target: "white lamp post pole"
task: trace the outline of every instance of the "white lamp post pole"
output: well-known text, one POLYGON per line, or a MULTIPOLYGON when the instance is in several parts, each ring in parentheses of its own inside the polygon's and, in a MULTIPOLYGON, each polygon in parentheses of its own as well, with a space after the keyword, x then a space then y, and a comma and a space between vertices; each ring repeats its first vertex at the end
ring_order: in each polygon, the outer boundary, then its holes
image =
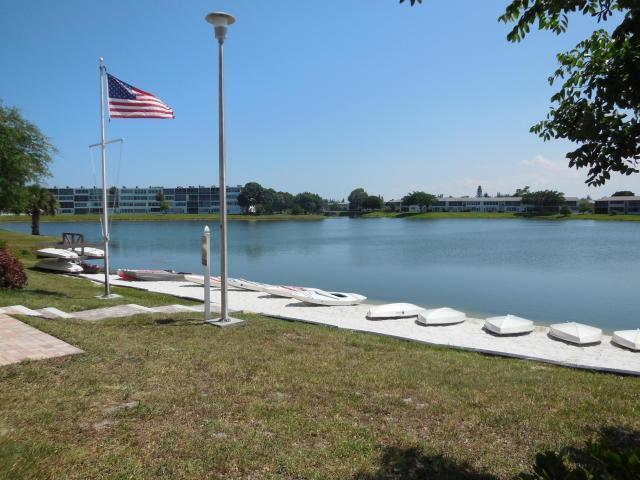
POLYGON ((223 12, 214 12, 206 15, 206 21, 214 26, 214 31, 218 44, 218 77, 219 119, 219 214, 220 236, 220 266, 221 288, 221 304, 220 319, 209 323, 221 326, 228 326, 237 324, 243 321, 229 317, 228 310, 227 260, 227 213, 226 190, 226 156, 224 110, 224 44, 227 34, 228 26, 235 23, 235 17, 223 12))

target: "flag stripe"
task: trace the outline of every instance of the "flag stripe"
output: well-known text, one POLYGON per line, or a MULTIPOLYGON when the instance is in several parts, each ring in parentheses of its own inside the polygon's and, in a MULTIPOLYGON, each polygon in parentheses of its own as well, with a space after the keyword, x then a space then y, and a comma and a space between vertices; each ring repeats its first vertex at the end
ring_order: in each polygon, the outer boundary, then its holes
POLYGON ((110 118, 158 118, 163 119, 174 118, 173 110, 152 94, 135 87, 124 82, 107 73, 108 89, 108 107, 110 118))

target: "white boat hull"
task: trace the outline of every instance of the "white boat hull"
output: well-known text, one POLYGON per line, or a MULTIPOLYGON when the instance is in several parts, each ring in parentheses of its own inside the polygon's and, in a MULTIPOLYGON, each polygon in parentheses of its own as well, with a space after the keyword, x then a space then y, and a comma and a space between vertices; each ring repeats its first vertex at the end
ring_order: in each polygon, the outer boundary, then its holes
POLYGON ((310 304, 330 306, 344 306, 357 305, 365 301, 367 297, 353 293, 331 292, 315 289, 306 289, 293 294, 291 298, 293 298, 299 301, 310 304))
POLYGON ((461 323, 466 320, 466 314, 462 312, 446 307, 423 312, 418 315, 417 322, 423 325, 430 326, 445 325, 449 325, 461 323))
POLYGON ((124 269, 118 269, 118 275, 123 279, 137 281, 183 281, 186 275, 176 272, 164 270, 146 270, 124 269))
POLYGON ((382 319, 407 318, 416 316, 426 311, 426 309, 410 303, 393 303, 372 307, 367 313, 367 318, 371 320, 382 319))
POLYGON ((615 331, 612 337, 612 341, 617 344, 621 346, 629 349, 635 351, 640 351, 640 329, 636 330, 615 331))
POLYGON ((88 258, 99 259, 104 258, 104 251, 101 249, 93 247, 76 247, 68 250, 73 252, 80 256, 84 251, 84 256, 88 258))
POLYGON ((484 328, 493 333, 499 335, 514 335, 530 333, 534 330, 535 326, 533 321, 512 315, 507 315, 505 316, 500 316, 488 318, 485 321, 484 328))
POLYGON ((54 248, 44 248, 36 251, 38 257, 49 258, 55 258, 71 260, 79 258, 78 254, 72 251, 66 249, 54 248))
POLYGON ((549 333, 552 337, 571 343, 582 345, 593 344, 601 341, 602 334, 602 330, 598 328, 574 322, 567 322, 569 323, 554 324, 549 327, 549 333))
POLYGON ((50 271, 64 273, 83 273, 83 267, 78 264, 68 260, 57 258, 47 258, 38 262, 35 266, 35 268, 50 271))

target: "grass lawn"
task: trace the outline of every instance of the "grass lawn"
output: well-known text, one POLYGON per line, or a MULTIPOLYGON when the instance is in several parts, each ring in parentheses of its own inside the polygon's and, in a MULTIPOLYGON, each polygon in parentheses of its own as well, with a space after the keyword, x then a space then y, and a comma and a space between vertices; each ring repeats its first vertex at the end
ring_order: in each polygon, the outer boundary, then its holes
MULTIPOLYGON (((197 313, 169 316, 148 315, 92 323, 73 320, 22 319, 30 324, 83 349, 86 354, 0 367, 0 479, 289 478, 381 479, 386 478, 509 478, 529 469, 537 452, 569 446, 582 447, 588 439, 603 437, 626 443, 640 432, 640 379, 580 371, 520 360, 504 359, 329 328, 282 321, 246 314, 247 326, 223 331, 200 323, 197 313)), ((57 289, 59 277, 43 274, 40 292, 23 300, 27 307, 57 289)), ((20 251, 29 245, 28 237, 2 232, 0 237, 20 251)), ((72 280, 76 288, 65 291, 68 302, 86 288, 83 280, 72 280)), ((0 305, 16 297, 3 293, 0 305)), ((91 301, 82 295, 77 302, 91 301)))
MULTIPOLYGON (((114 222, 123 221, 171 221, 216 220, 220 217, 216 214, 113 214, 109 216, 114 222)), ((324 215, 316 215, 308 214, 302 215, 275 214, 271 215, 227 215, 228 221, 274 221, 297 220, 301 221, 322 220, 326 218, 324 215)), ((96 214, 77 215, 63 214, 65 215, 47 216, 41 217, 41 222, 96 222, 100 221, 100 216, 96 214)), ((0 224, 4 222, 30 222, 31 218, 27 215, 4 215, 0 217, 0 224)))

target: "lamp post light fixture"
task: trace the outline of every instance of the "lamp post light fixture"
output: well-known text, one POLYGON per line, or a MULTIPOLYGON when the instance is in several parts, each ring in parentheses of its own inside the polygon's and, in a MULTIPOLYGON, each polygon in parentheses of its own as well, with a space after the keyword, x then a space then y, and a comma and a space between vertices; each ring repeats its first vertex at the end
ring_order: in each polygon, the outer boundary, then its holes
POLYGON ((235 17, 223 12, 214 12, 206 15, 205 20, 214 26, 214 31, 218 44, 218 87, 219 107, 218 111, 219 117, 219 211, 220 243, 220 268, 221 286, 220 319, 208 321, 209 324, 225 327, 239 324, 243 321, 229 317, 228 308, 227 257, 227 212, 226 189, 226 156, 224 110, 224 50, 223 46, 227 35, 228 26, 235 23, 235 17))

